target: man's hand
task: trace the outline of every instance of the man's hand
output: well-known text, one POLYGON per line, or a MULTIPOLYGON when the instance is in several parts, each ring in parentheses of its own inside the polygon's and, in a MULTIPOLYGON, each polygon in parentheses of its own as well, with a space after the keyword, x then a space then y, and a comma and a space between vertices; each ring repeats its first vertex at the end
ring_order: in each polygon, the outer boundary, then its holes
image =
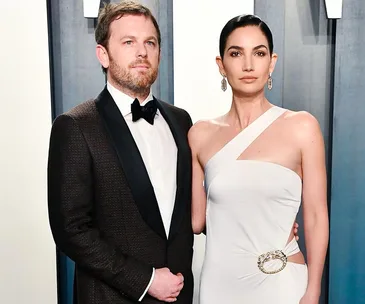
POLYGON ((155 275, 151 285, 148 291, 148 294, 157 299, 161 301, 168 302, 175 302, 178 296, 184 285, 184 280, 183 276, 180 272, 176 275, 172 274, 168 268, 161 268, 155 270, 155 275))
POLYGON ((299 240, 298 231, 299 224, 295 222, 293 226, 293 231, 296 241, 297 241, 299 240))

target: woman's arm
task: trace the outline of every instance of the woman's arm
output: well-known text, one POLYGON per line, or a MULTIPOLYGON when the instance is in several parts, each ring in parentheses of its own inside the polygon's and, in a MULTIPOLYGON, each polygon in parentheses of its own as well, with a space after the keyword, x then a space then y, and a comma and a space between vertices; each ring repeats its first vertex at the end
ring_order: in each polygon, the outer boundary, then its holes
POLYGON ((189 144, 191 149, 192 155, 192 226, 194 234, 199 234, 205 229, 206 215, 206 195, 203 182, 204 182, 204 172, 198 158, 198 154, 202 140, 204 135, 201 128, 201 123, 196 123, 189 131, 188 136, 189 144))
POLYGON ((325 152, 324 143, 320 127, 316 119, 311 115, 305 112, 301 112, 300 117, 301 121, 300 136, 302 156, 303 192, 303 210, 305 238, 307 255, 308 273, 308 283, 307 292, 304 298, 308 301, 302 303, 318 303, 321 287, 321 281, 323 270, 328 244, 329 231, 327 201, 327 183, 325 163, 325 152))

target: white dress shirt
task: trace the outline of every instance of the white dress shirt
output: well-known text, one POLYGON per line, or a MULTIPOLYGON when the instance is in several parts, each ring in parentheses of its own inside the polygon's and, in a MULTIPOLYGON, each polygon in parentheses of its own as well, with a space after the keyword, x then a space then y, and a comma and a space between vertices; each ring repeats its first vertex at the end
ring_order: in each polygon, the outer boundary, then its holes
MULTIPOLYGON (((132 122, 131 105, 135 99, 125 94, 114 87, 108 82, 107 88, 119 109, 127 124, 141 155, 149 177, 154 190, 167 237, 168 238, 176 193, 177 154, 177 147, 169 126, 158 109, 152 126, 142 118, 135 122, 132 122)), ((155 270, 153 268, 153 274, 147 288, 139 300, 141 301, 150 287, 154 277, 155 270)), ((147 98, 141 104, 142 106, 154 98, 151 91, 147 98)))

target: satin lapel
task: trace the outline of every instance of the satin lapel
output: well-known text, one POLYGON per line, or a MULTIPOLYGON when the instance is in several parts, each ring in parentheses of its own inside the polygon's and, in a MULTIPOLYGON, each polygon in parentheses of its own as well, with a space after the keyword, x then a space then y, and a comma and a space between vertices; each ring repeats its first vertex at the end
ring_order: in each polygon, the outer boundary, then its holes
POLYGON ((116 151, 120 163, 126 177, 136 204, 143 219, 155 232, 165 239, 167 238, 155 194, 145 166, 140 153, 131 133, 127 125, 116 104, 107 89, 105 88, 98 97, 96 101, 96 105, 99 112, 105 125, 111 141, 116 151))
POLYGON ((189 197, 189 193, 185 192, 190 188, 186 186, 191 182, 189 178, 189 174, 190 170, 185 166, 189 166, 191 160, 188 146, 186 136, 173 115, 166 104, 157 100, 157 104, 160 111, 162 115, 168 124, 175 140, 176 145, 178 150, 177 157, 177 188, 170 228, 169 237, 168 237, 170 241, 178 231, 180 225, 187 210, 189 202, 187 201, 186 197, 189 197))

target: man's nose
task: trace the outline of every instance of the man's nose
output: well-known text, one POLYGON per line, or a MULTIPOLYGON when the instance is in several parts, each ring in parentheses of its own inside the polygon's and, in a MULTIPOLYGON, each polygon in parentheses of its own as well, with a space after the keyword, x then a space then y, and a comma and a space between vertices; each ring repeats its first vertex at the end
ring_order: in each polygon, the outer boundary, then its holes
POLYGON ((147 56, 147 50, 145 45, 143 44, 138 44, 137 48, 137 52, 136 53, 137 57, 143 57, 143 58, 147 56))

